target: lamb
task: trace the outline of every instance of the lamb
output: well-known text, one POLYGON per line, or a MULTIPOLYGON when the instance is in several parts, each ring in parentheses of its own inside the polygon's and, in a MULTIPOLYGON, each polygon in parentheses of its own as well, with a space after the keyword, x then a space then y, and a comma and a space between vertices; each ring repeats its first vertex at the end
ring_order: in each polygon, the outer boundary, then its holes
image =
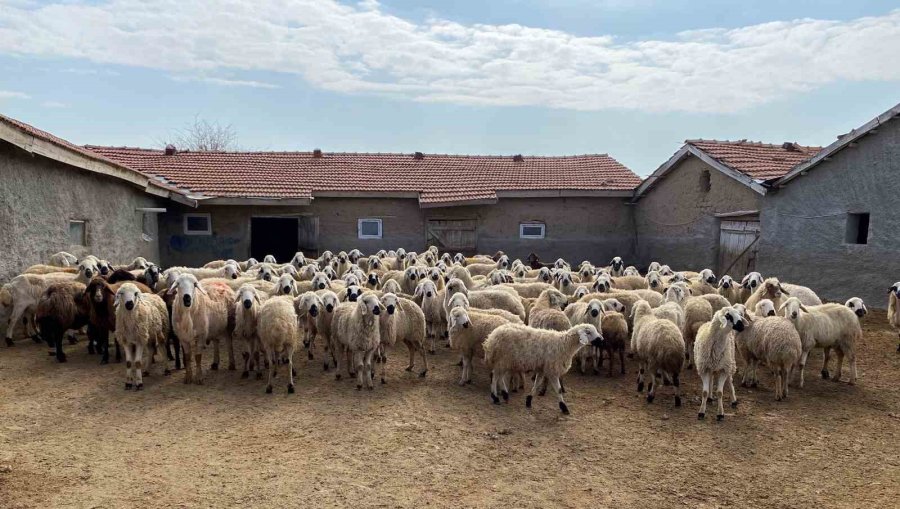
POLYGON ((567 305, 567 296, 558 290, 551 289, 543 291, 531 308, 528 319, 528 324, 530 327, 560 331, 568 330, 572 325, 564 311, 567 305))
POLYGON ((448 309, 447 302, 455 293, 462 293, 467 295, 471 305, 476 308, 483 309, 501 309, 516 315, 525 320, 525 310, 520 298, 514 295, 514 292, 508 289, 493 289, 473 291, 469 291, 463 282, 458 279, 450 279, 445 286, 444 295, 444 303, 445 313, 448 309))
POLYGON ((742 303, 741 294, 741 287, 735 283, 732 277, 728 275, 724 275, 719 281, 717 287, 717 293, 727 299, 732 304, 742 303))
POLYGON ((752 294, 762 285, 764 280, 759 272, 750 272, 743 277, 740 284, 741 288, 740 301, 745 303, 752 294))
POLYGON ((611 261, 609 267, 611 275, 615 277, 619 277, 624 276, 624 269, 625 265, 621 257, 615 256, 611 261))
POLYGON ((462 386, 471 383, 471 378, 473 359, 476 354, 483 358, 483 344, 492 331, 503 325, 513 323, 507 319, 495 314, 484 313, 479 310, 456 307, 450 311, 448 318, 448 324, 450 347, 460 351, 462 358, 462 369, 458 385, 462 386))
POLYGON ((298 323, 303 330, 303 344, 307 349, 308 360, 314 360, 313 349, 314 341, 318 333, 318 315, 324 311, 324 303, 320 297, 314 292, 308 291, 297 297, 294 301, 295 312, 297 317, 298 323))
POLYGON ((438 330, 443 330, 443 326, 446 314, 443 309, 442 300, 443 295, 439 294, 435 284, 429 280, 423 280, 417 287, 415 293, 415 298, 421 298, 420 305, 423 312, 426 323, 426 337, 431 339, 429 353, 435 354, 435 343, 438 330))
POLYGON ((264 257, 263 263, 269 263, 274 264, 278 262, 274 256, 274 255, 269 254, 264 257))
POLYGON ((691 290, 683 283, 675 283, 667 291, 667 298, 672 295, 670 299, 682 306, 684 313, 683 339, 686 347, 685 354, 685 358, 688 362, 688 369, 693 368, 691 357, 693 350, 694 339, 700 327, 711 320, 713 316, 713 311, 712 306, 707 300, 700 297, 690 297, 691 290))
POLYGON ((735 348, 731 330, 739 332, 744 329, 744 319, 740 312, 730 307, 726 307, 717 311, 711 321, 701 326, 694 343, 694 358, 696 369, 702 381, 703 388, 698 419, 704 419, 706 411, 707 401, 711 394, 711 387, 714 381, 717 387, 714 395, 718 402, 717 420, 724 420, 723 389, 727 383, 731 395, 731 408, 736 408, 738 402, 733 383, 733 376, 736 371, 735 348))
POLYGON ((267 298, 266 294, 249 284, 244 284, 236 291, 234 304, 235 326, 232 336, 234 340, 242 340, 246 347, 246 351, 242 352, 243 362, 243 369, 241 378, 249 378, 250 367, 255 367, 257 380, 262 378, 261 365, 259 355, 262 351, 258 333, 258 327, 259 313, 263 299, 267 298))
MULTIPOLYGON (((609 310, 610 304, 604 303, 604 312, 601 318, 601 332, 604 338, 604 345, 602 350, 606 350, 609 362, 608 371, 608 376, 612 377, 613 363, 613 353, 617 351, 620 364, 620 373, 625 374, 624 362, 625 346, 629 339, 629 330, 627 321, 624 315, 620 312, 609 310)), ((602 358, 598 358, 598 365, 602 365, 602 358)))
MULTIPOLYGON (((900 352, 900 308, 898 308, 898 299, 900 299, 900 282, 896 282, 888 289, 889 297, 887 315, 887 319, 892 328, 898 331, 898 345, 897 352, 900 352)), ((7 337, 7 344, 11 343, 9 334, 7 337)), ((12 328, 12 322, 10 322, 12 328)))
POLYGON ((234 319, 232 304, 235 298, 234 290, 219 281, 201 282, 192 274, 180 274, 166 293, 175 297, 173 303, 172 327, 181 344, 185 359, 185 374, 184 383, 202 384, 203 379, 201 347, 210 341, 214 341, 214 359, 210 369, 217 370, 219 363, 219 341, 226 340, 229 352, 229 369, 235 369, 232 338, 234 319), (196 374, 192 367, 191 360, 192 354, 196 365, 196 374))
POLYGON ((569 409, 564 399, 560 379, 570 368, 574 356, 580 348, 589 345, 599 347, 603 346, 603 338, 594 326, 589 324, 577 325, 566 331, 553 331, 533 328, 523 325, 505 324, 494 330, 484 342, 485 362, 492 371, 491 398, 495 404, 499 404, 498 385, 502 387, 501 397, 508 401, 507 379, 512 374, 534 371, 536 375, 532 391, 526 398, 526 408, 530 408, 535 393, 546 377, 557 395, 559 406, 563 414, 569 414, 569 409))
POLYGON ((764 280, 750 296, 746 299, 745 304, 748 309, 754 309, 758 301, 762 299, 768 299, 772 301, 776 309, 780 309, 783 302, 783 295, 790 295, 790 293, 783 288, 783 286, 777 278, 769 278, 764 280))
POLYGON ((88 324, 88 310, 84 303, 83 294, 85 290, 85 284, 71 280, 55 282, 49 285, 38 300, 35 313, 35 321, 40 328, 42 336, 51 347, 55 347, 55 354, 58 362, 63 363, 67 361, 62 345, 63 334, 68 330, 80 328, 88 324))
POLYGON ((623 274, 625 276, 635 276, 639 277, 641 276, 639 270, 634 266, 628 266, 624 269, 623 274))
MULTIPOLYGON (((139 287, 133 283, 123 283, 115 292, 115 319, 117 327, 116 337, 125 350, 126 364, 126 376, 125 389, 129 391, 133 387, 137 390, 143 390, 144 351, 149 347, 149 357, 152 361, 157 351, 165 346, 169 331, 169 317, 167 308, 162 298, 139 287)), ((164 373, 169 375, 168 358, 164 355, 164 373)))
POLYGON ((746 365, 742 380, 742 386, 756 387, 758 383, 757 370, 760 362, 764 363, 775 373, 775 394, 777 402, 788 397, 788 384, 793 366, 799 362, 802 354, 802 346, 800 336, 791 321, 781 316, 751 318, 745 314, 744 319, 746 323, 744 330, 735 334, 735 345, 746 365))
POLYGON ((833 381, 840 381, 844 354, 848 356, 850 371, 849 384, 854 385, 857 378, 855 345, 862 340, 862 331, 855 313, 845 305, 834 303, 812 306, 804 306, 797 297, 790 297, 781 305, 785 315, 794 324, 801 338, 802 352, 799 365, 800 371, 800 385, 802 389, 804 379, 803 374, 806 361, 812 348, 821 346, 824 350, 824 363, 821 373, 824 380, 829 378, 828 364, 830 351, 833 347, 837 352, 837 365, 833 381))
MULTIPOLYGON (((89 325, 88 332, 89 340, 88 349, 89 353, 94 353, 94 344, 98 347, 101 358, 100 364, 107 364, 109 360, 109 336, 110 332, 116 333, 116 317, 115 298, 119 289, 126 283, 115 283, 111 284, 99 277, 95 277, 87 286, 84 295, 85 305, 89 311, 89 325)), ((151 288, 136 282, 128 282, 143 293, 152 293, 151 288)), ((115 344, 117 362, 121 360, 120 346, 118 340, 115 344)), ((168 315, 166 320, 168 324, 168 315)))
POLYGON ((646 372, 651 378, 648 387, 647 402, 652 403, 655 398, 655 391, 661 381, 661 377, 665 377, 671 381, 675 391, 675 407, 681 407, 680 384, 680 374, 685 356, 685 343, 680 329, 672 322, 654 317, 649 304, 645 301, 639 301, 634 305, 633 312, 634 330, 631 341, 631 350, 639 361, 638 392, 642 392, 644 387, 644 376, 646 372))
POLYGON ((409 354, 409 362, 405 369, 410 372, 414 368, 416 351, 420 353, 424 364, 424 369, 419 373, 419 377, 425 377, 428 371, 428 365, 425 350, 426 319, 422 310, 412 301, 401 298, 394 294, 388 293, 382 296, 380 300, 386 312, 379 316, 379 321, 386 325, 380 333, 382 366, 381 383, 385 384, 385 373, 387 361, 384 350, 385 346, 392 346, 398 341, 402 341, 407 347, 409 354))
MULTIPOLYGON (((8 313, 9 319, 6 330, 6 346, 13 346, 13 334, 16 325, 24 321, 29 324, 35 324, 34 314, 42 294, 52 285, 58 283, 73 281, 85 284, 89 281, 82 278, 74 280, 72 274, 65 273, 41 275, 25 274, 17 276, 4 286, 8 295, 5 299, 4 308, 11 309, 8 313)), ((32 330, 31 336, 34 341, 41 341, 36 330, 32 330)), ((90 270, 86 268, 83 274, 90 270)))
MULTIPOLYGON (((593 299, 588 302, 576 302, 570 305, 565 308, 565 313, 571 325, 586 323, 593 324, 602 335, 602 325, 603 305, 601 301, 597 299, 593 299)), ((579 372, 584 375, 587 365, 589 364, 596 373, 602 355, 600 349, 595 347, 586 347, 579 350, 576 356, 578 363, 579 372)), ((610 361, 610 373, 612 363, 610 361)))
POLYGON ((752 312, 757 316, 763 317, 766 316, 777 316, 776 310, 772 301, 768 299, 762 299, 757 303, 755 308, 752 312))
POLYGON ((378 297, 367 293, 355 303, 342 303, 336 308, 332 324, 332 330, 333 342, 336 346, 337 368, 336 379, 340 381, 341 373, 341 364, 344 357, 343 352, 347 351, 352 357, 352 367, 356 370, 357 378, 357 390, 361 390, 364 383, 369 390, 373 389, 372 380, 372 360, 380 341, 380 330, 378 317, 383 309, 378 297))
POLYGON ((665 289, 662 279, 659 273, 655 270, 650 270, 645 277, 649 289, 650 289, 659 293, 664 293, 665 289))
POLYGON ((295 392, 294 381, 293 354, 298 342, 298 319, 295 312, 294 303, 290 296, 277 296, 266 300, 261 307, 258 320, 258 333, 261 346, 265 352, 269 365, 269 373, 266 393, 270 395, 273 391, 273 381, 277 366, 281 360, 285 360, 288 365, 289 382, 287 388, 289 394, 295 392))
MULTIPOLYGON (((319 334, 323 337, 326 353, 326 357, 323 366, 323 370, 327 371, 328 367, 328 354, 336 364, 337 357, 333 348, 332 335, 332 324, 334 315, 334 311, 340 302, 336 294, 329 290, 324 290, 316 293, 322 301, 324 308, 324 312, 319 313, 317 319, 316 328, 319 334)), ((309 349, 313 350, 315 337, 313 337, 310 342, 309 349)))
POLYGON ((49 265, 60 267, 68 267, 72 266, 77 265, 78 261, 77 257, 70 253, 64 251, 60 251, 50 256, 47 263, 49 265))

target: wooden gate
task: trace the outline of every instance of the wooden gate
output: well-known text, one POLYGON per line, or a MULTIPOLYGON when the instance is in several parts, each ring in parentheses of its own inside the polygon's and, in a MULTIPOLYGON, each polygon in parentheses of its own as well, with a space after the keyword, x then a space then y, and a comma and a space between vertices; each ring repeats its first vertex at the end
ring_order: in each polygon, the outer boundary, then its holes
POLYGON ((757 244, 760 234, 760 224, 758 220, 745 221, 721 220, 720 233, 718 268, 717 272, 720 276, 727 274, 738 280, 748 273, 755 270, 755 266, 758 248, 757 244))
POLYGON ((299 249, 308 257, 317 257, 319 253, 318 239, 319 233, 319 218, 316 216, 301 216, 299 223, 299 249))
POLYGON ((441 252, 461 252, 466 255, 471 255, 475 254, 477 241, 476 230, 477 220, 428 220, 426 230, 426 241, 427 245, 434 245, 438 247, 441 252))

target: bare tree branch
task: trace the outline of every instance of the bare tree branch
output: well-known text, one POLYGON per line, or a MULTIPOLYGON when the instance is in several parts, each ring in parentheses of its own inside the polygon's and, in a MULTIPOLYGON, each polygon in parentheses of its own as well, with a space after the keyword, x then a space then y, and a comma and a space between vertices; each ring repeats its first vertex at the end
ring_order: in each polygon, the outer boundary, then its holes
POLYGON ((162 140, 164 145, 172 144, 179 150, 204 151, 212 152, 234 150, 237 136, 232 124, 222 125, 215 121, 209 121, 198 116, 194 118, 193 123, 177 130, 166 139, 162 140))

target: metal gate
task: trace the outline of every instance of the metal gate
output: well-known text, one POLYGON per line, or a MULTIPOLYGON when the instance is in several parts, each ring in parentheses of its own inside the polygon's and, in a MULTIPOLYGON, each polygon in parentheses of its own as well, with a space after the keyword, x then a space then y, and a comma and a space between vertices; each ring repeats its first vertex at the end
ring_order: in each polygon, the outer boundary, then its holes
POLYGON ((427 245, 435 245, 443 252, 461 252, 467 255, 475 254, 477 241, 476 230, 477 220, 428 220, 426 228, 426 241, 427 245))
POLYGON ((728 274, 739 281, 747 273, 755 270, 758 248, 757 244, 760 234, 760 224, 758 220, 752 221, 743 221, 721 220, 720 230, 719 253, 717 272, 721 275, 728 274))

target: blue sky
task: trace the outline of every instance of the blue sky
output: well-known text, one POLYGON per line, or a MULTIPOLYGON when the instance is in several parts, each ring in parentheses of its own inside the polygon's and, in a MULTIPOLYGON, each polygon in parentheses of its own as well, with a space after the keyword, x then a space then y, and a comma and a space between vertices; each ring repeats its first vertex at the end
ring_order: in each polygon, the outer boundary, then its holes
POLYGON ((0 113, 20 119, 77 143, 153 146, 198 116, 234 126, 243 149, 298 150, 526 154, 608 153, 644 176, 666 160, 688 138, 744 139, 824 145, 900 101, 900 68, 894 64, 900 51, 900 14, 896 2, 615 0, 365 1, 260 0, 246 6, 224 0, 45 2, 0 0, 0 113))

